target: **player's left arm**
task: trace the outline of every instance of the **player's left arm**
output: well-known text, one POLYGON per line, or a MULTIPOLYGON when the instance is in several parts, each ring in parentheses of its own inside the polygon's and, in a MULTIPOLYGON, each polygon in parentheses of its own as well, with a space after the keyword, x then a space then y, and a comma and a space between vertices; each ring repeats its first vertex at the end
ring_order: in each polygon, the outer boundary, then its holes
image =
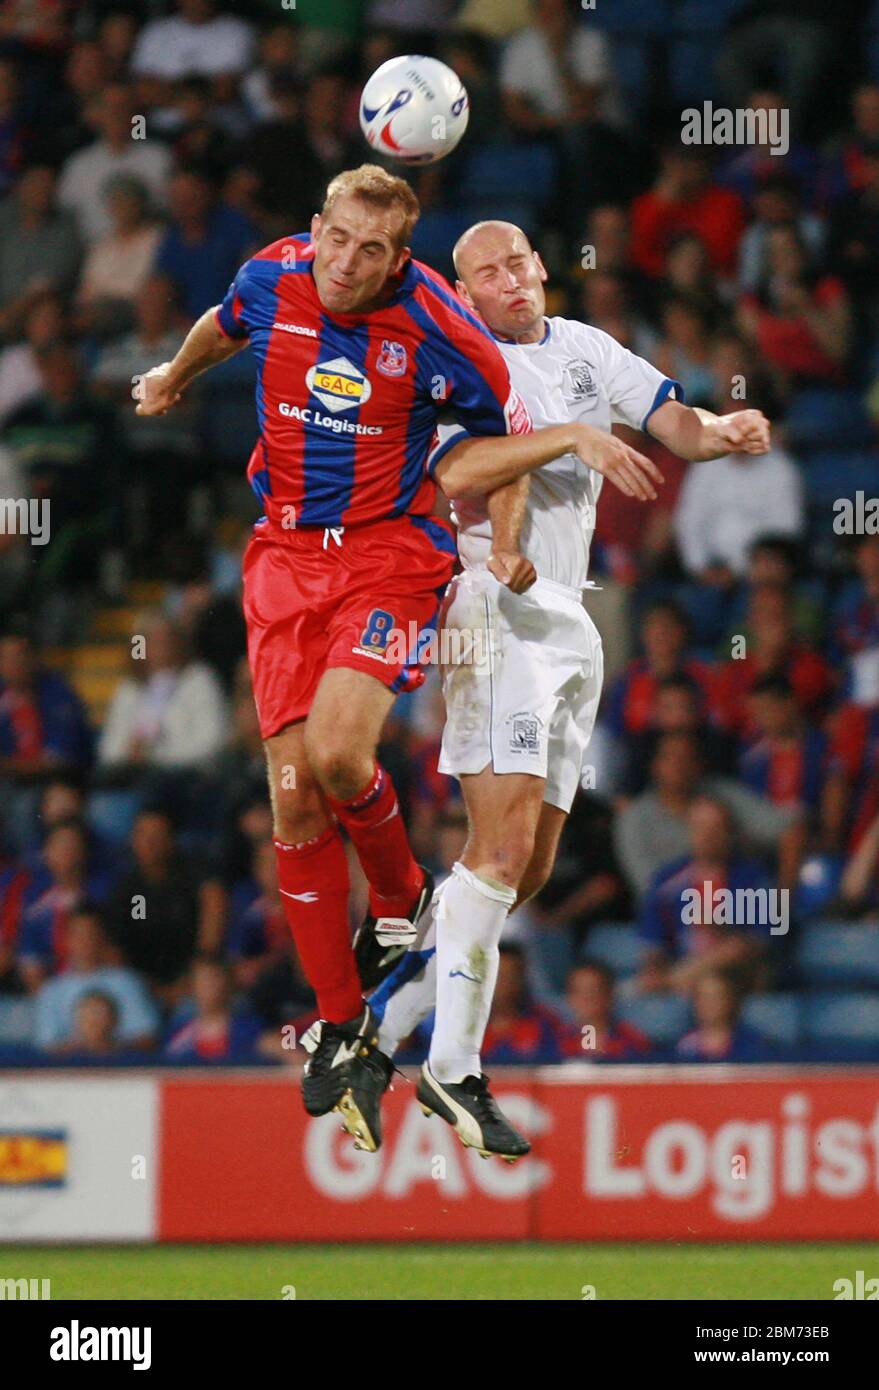
POLYGON ((657 407, 650 415, 646 431, 676 455, 690 461, 706 461, 732 453, 763 454, 770 449, 770 423, 760 410, 747 409, 720 416, 701 408, 687 406, 670 398, 657 407))
POLYGON ((486 565, 493 575, 515 593, 521 593, 531 587, 537 577, 533 564, 519 550, 520 535, 530 489, 530 478, 527 474, 491 492, 487 498, 487 506, 492 532, 492 548, 486 565))

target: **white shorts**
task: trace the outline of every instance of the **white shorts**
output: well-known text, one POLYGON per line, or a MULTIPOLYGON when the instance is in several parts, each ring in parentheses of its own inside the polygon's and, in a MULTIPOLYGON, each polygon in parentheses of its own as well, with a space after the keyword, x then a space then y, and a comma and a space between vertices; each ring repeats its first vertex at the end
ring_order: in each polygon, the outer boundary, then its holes
POLYGON ((497 774, 520 772, 546 778, 544 801, 569 811, 580 782, 583 755, 592 733, 602 688, 603 656, 600 635, 575 591, 541 578, 525 593, 518 596, 497 581, 488 570, 467 570, 451 580, 440 619, 440 656, 447 718, 442 740, 439 771, 457 776, 478 773, 490 763, 497 774))

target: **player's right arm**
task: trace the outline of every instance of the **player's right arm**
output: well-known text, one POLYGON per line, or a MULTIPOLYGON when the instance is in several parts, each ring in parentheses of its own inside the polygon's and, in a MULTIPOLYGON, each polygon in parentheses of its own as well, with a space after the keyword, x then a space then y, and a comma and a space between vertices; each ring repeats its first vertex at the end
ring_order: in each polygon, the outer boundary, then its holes
POLYGON ((219 305, 206 311, 191 328, 174 359, 150 370, 141 379, 136 388, 138 402, 136 414, 145 416, 164 415, 180 398, 185 388, 200 373, 226 360, 247 345, 247 338, 231 338, 219 328, 217 318, 219 305))
POLYGON ((642 500, 656 500, 657 494, 654 484, 663 484, 664 476, 652 461, 612 434, 578 422, 551 426, 525 434, 501 436, 469 436, 463 430, 459 440, 449 447, 431 472, 443 491, 450 498, 487 494, 568 453, 576 454, 587 466, 604 476, 626 495, 642 500))
POLYGON ((139 402, 136 411, 138 415, 163 415, 179 400, 184 390, 196 376, 228 359, 247 346, 252 325, 253 261, 249 260, 242 265, 231 284, 222 303, 206 311, 191 328, 174 359, 147 372, 138 383, 135 394, 139 402))

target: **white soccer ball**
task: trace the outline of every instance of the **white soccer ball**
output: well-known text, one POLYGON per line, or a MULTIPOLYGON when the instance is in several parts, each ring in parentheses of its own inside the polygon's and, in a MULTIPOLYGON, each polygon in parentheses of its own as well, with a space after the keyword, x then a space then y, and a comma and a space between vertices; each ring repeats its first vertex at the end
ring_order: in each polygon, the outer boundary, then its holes
POLYGON ((416 55, 391 58, 379 67, 367 81, 360 98, 360 124, 367 141, 378 152, 409 164, 425 164, 441 159, 457 145, 466 130, 469 114, 467 91, 453 70, 435 58, 416 55))

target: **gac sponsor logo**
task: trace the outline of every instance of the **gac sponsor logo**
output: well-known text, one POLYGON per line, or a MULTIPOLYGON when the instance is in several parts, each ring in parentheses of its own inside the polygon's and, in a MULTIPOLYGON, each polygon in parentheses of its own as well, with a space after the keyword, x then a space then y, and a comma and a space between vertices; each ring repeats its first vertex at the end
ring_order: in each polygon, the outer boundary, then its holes
POLYGON ((61 1187, 67 1183, 68 1141, 66 1132, 43 1130, 16 1131, 0 1131, 0 1188, 24 1189, 29 1188, 61 1187))
POLYGON ((341 419, 328 415, 322 415, 319 410, 281 401, 277 408, 279 414, 306 424, 313 424, 337 434, 352 434, 360 436, 372 436, 381 435, 384 431, 383 426, 373 426, 341 419))
POLYGON ((341 357, 311 367, 306 374, 306 383, 309 389, 326 408, 335 413, 355 408, 366 402, 371 396, 372 388, 364 374, 345 357, 341 357))

